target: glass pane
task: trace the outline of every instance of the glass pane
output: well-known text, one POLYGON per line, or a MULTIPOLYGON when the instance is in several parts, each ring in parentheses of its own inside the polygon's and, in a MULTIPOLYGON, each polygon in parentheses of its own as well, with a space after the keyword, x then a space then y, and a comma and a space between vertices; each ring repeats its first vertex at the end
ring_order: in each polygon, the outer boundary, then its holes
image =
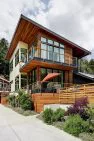
POLYGON ((47 59, 47 51, 43 50, 41 50, 41 58, 46 59, 47 59))
POLYGON ((60 47, 60 54, 64 54, 64 49, 61 49, 60 47))
POLYGON ((64 48, 64 45, 62 44, 60 44, 60 47, 64 48))
POLYGON ((54 53, 53 57, 54 61, 58 61, 59 63, 59 48, 54 47, 54 53))
POLYGON ((27 49, 23 48, 21 48, 21 61, 25 63, 27 60, 27 49))
POLYGON ((45 44, 41 44, 41 49, 47 50, 47 45, 45 44))
POLYGON ((42 80, 46 77, 47 73, 45 68, 41 68, 41 80, 42 80))
POLYGON ((50 52, 49 50, 48 54, 48 58, 49 60, 53 60, 53 52, 50 52))
POLYGON ((48 51, 52 51, 53 53, 53 46, 49 46, 48 44, 48 51))
POLYGON ((54 52, 55 52, 59 54, 59 48, 54 47, 54 52))
POLYGON ((55 41, 54 40, 54 45, 59 46, 59 43, 55 41))
POLYGON ((19 62, 19 50, 18 50, 15 56, 15 67, 19 62))
POLYGON ((25 88, 24 87, 26 88, 27 84, 27 75, 21 74, 21 88, 25 88))
POLYGON ((54 52, 53 55, 53 61, 55 61, 59 62, 59 54, 54 52))
POLYGON ((63 62, 64 64, 64 55, 60 55, 60 62, 63 62))
POLYGON ((41 40, 42 42, 46 42, 46 38, 42 37, 41 36, 41 40))
POLYGON ((51 44, 53 44, 53 41, 49 39, 48 38, 48 43, 51 44))

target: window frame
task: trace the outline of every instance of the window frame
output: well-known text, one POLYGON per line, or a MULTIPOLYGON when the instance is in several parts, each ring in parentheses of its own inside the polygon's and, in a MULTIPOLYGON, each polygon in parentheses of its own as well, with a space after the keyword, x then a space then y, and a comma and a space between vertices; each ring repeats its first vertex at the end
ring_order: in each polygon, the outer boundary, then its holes
POLYGON ((19 49, 18 49, 15 55, 15 67, 18 65, 19 61, 19 49))

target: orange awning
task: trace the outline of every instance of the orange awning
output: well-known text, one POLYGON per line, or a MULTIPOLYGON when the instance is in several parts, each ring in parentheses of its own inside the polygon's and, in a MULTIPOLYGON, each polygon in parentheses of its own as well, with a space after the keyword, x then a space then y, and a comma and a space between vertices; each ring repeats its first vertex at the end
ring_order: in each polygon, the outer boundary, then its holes
POLYGON ((60 75, 60 73, 50 73, 40 82, 44 82, 54 78, 60 75))

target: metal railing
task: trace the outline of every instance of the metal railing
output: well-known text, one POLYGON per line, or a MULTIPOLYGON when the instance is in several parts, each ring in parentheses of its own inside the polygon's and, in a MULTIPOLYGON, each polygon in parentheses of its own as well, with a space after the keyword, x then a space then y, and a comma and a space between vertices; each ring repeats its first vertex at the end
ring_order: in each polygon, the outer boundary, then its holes
POLYGON ((0 92, 9 92, 11 88, 10 89, 10 84, 4 82, 0 82, 0 92))
POLYGON ((72 86, 74 85, 71 83, 62 83, 61 85, 61 82, 51 82, 47 81, 42 83, 39 81, 37 82, 36 82, 32 84, 26 86, 21 89, 23 89, 29 93, 57 93, 59 89, 63 89, 65 86, 66 88, 72 86))
POLYGON ((39 49, 40 48, 36 49, 36 52, 35 50, 34 54, 31 55, 27 58, 29 59, 26 59, 28 55, 25 56, 25 59, 22 59, 25 61, 22 63, 26 63, 33 58, 37 58, 50 61, 56 62, 71 66, 77 67, 78 63, 77 62, 77 57, 72 57, 68 55, 63 54, 55 52, 47 51, 49 50, 39 49))

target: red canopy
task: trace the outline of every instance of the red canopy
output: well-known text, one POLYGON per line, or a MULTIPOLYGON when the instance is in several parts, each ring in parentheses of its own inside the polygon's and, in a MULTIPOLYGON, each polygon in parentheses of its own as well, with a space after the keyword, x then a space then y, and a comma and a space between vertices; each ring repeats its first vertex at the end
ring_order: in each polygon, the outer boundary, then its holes
POLYGON ((60 73, 50 73, 40 82, 44 82, 54 78, 60 75, 60 73))

